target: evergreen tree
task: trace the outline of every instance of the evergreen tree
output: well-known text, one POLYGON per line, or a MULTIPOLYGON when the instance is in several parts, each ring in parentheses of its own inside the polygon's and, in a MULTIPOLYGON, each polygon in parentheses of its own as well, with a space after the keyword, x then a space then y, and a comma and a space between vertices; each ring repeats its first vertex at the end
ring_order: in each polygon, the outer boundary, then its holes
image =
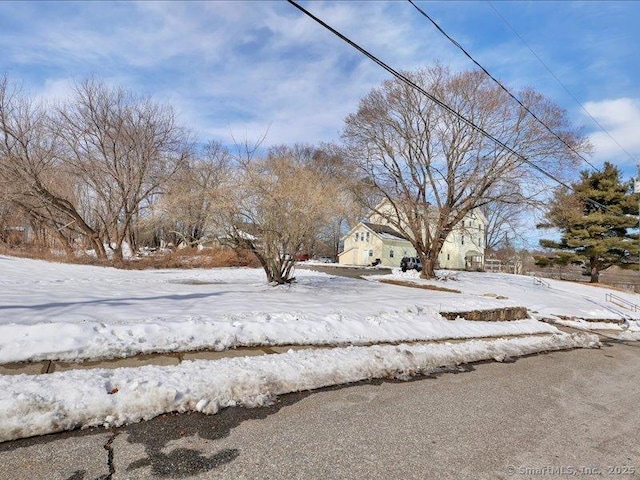
POLYGON ((547 215, 547 224, 537 226, 541 228, 558 228, 561 233, 561 241, 547 240, 540 240, 541 246, 558 250, 558 255, 552 258, 536 258, 536 263, 541 266, 552 264, 581 264, 585 270, 584 274, 590 276, 591 283, 597 283, 601 271, 613 265, 623 266, 632 264, 632 255, 638 255, 638 235, 629 233, 629 229, 638 228, 638 201, 633 192, 632 182, 623 183, 618 168, 606 161, 602 171, 596 172, 583 171, 579 182, 572 184, 573 191, 563 187, 556 192, 547 215), (588 200, 594 200, 597 204, 588 200))

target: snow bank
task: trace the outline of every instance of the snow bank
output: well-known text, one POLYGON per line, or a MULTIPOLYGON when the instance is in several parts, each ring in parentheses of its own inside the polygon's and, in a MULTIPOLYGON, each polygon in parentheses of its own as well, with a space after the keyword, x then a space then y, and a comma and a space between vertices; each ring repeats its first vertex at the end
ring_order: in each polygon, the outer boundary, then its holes
POLYGON ((256 312, 247 314, 227 315, 225 320, 220 321, 204 318, 181 321, 168 321, 160 319, 143 323, 108 324, 100 322, 66 323, 61 322, 32 325, 0 325, 0 363, 48 360, 75 361, 127 357, 142 353, 183 352, 208 349, 218 351, 247 346, 314 345, 359 345, 385 342, 394 343, 401 342, 557 333, 557 329, 551 325, 529 319, 509 322, 487 322, 460 320, 451 321, 445 319, 436 312, 417 309, 409 310, 382 312, 362 318, 347 318, 339 313, 329 314, 320 320, 301 313, 272 313, 256 312))
POLYGON ((416 374, 433 372, 442 367, 489 359, 499 360, 538 352, 600 345, 596 336, 582 334, 554 335, 485 341, 477 340, 454 344, 404 345, 337 348, 329 350, 307 350, 255 357, 230 358, 214 361, 192 361, 169 367, 149 366, 134 368, 80 370, 41 375, 0 376, 0 441, 4 441, 89 426, 118 426, 151 418, 166 412, 200 411, 212 415, 222 408, 239 405, 258 406, 268 404, 276 395, 375 378, 394 377, 403 378, 416 374))
POLYGON ((603 322, 586 321, 579 319, 567 320, 554 317, 549 319, 554 324, 575 328, 579 330, 596 332, 601 331, 607 331, 606 337, 613 338, 623 341, 640 341, 640 321, 634 320, 626 320, 624 324, 619 324, 603 322))
POLYGON ((601 330, 614 330, 621 331, 626 327, 622 325, 616 323, 587 321, 580 319, 569 320, 557 318, 553 318, 553 323, 564 326, 576 328, 584 330, 596 331, 601 330))
POLYGON ((617 339, 624 341, 640 341, 640 331, 634 330, 636 331, 628 330, 614 335, 617 339))

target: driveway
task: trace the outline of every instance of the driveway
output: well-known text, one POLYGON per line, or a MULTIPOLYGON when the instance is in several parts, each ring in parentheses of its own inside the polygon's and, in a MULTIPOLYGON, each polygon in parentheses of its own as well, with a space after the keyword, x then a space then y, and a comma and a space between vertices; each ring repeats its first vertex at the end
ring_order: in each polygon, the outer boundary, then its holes
POLYGON ((359 278, 368 275, 383 275, 390 274, 392 270, 391 268, 382 267, 378 268, 370 268, 348 267, 334 266, 330 264, 322 265, 315 265, 317 264, 309 265, 299 264, 295 268, 299 268, 311 270, 338 276, 342 276, 352 278, 359 278))
POLYGON ((485 363, 407 382, 388 381, 362 384, 287 395, 278 399, 272 407, 255 409, 231 408, 211 417, 198 414, 168 415, 116 430, 94 429, 22 440, 0 444, 0 478, 9 480, 38 478, 74 480, 103 479, 195 478, 199 479, 312 478, 343 479, 435 478, 454 479, 569 478, 558 473, 582 472, 586 478, 640 478, 640 348, 635 344, 616 344, 597 350, 578 350, 531 356, 509 364, 485 363))

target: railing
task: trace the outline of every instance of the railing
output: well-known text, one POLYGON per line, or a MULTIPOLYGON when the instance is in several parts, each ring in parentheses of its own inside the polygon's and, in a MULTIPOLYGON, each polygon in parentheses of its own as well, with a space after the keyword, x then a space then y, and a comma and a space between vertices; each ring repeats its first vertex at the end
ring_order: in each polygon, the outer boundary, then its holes
POLYGON ((551 287, 550 283, 538 277, 533 276, 533 279, 534 285, 540 285, 548 288, 552 288, 551 287))
POLYGON ((629 301, 623 298, 611 293, 607 293, 605 296, 605 300, 615 304, 621 307, 626 308, 635 312, 640 311, 640 306, 629 301))
POLYGON ((339 257, 355 249, 357 247, 352 247, 342 252, 340 252, 338 253, 338 257, 339 257))

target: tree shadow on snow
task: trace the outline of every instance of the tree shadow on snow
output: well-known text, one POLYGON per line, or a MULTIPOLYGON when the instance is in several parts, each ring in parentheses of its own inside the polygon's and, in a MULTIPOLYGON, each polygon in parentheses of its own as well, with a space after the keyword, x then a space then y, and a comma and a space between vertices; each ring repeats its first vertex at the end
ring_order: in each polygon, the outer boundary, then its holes
POLYGON ((196 293, 181 295, 174 294, 170 295, 163 295, 147 297, 134 297, 90 300, 84 301, 62 302, 56 302, 32 305, 22 305, 0 306, 0 310, 14 310, 18 309, 37 310, 44 310, 53 308, 68 307, 86 304, 102 304, 114 306, 130 306, 140 302, 146 302, 152 300, 158 300, 165 299, 175 301, 201 299, 221 295, 223 292, 213 292, 211 293, 196 293))

